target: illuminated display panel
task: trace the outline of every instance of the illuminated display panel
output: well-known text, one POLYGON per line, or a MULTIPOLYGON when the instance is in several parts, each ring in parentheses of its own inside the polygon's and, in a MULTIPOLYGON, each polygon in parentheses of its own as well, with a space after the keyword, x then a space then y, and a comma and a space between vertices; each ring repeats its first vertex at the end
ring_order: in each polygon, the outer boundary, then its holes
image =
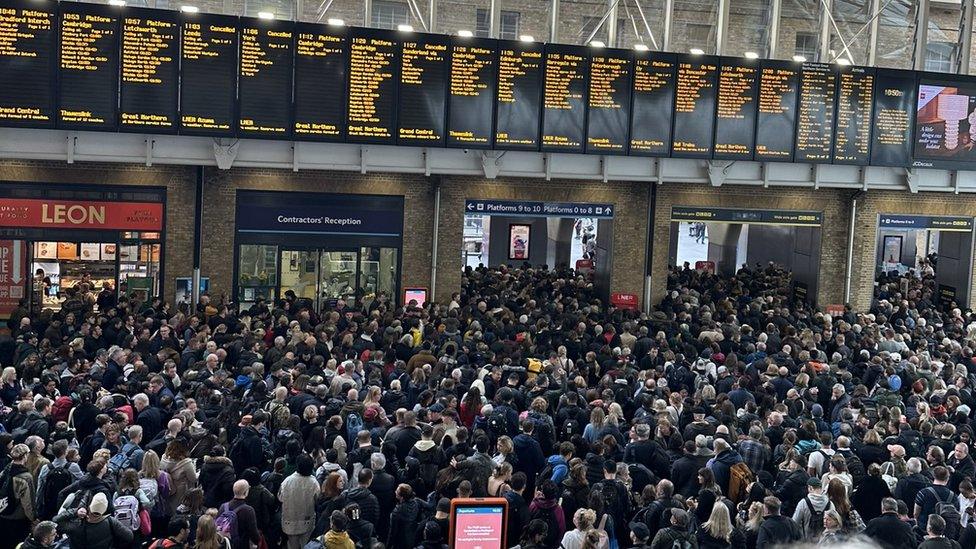
POLYGON ((920 167, 930 167, 952 169, 970 169, 976 161, 976 141, 973 136, 976 123, 976 79, 953 75, 921 74, 918 81, 916 107, 914 157, 913 165, 920 167))
POLYGON ((498 78, 495 107, 496 111, 495 148, 518 150, 539 150, 539 121, 541 113, 541 101, 544 72, 544 44, 536 42, 510 41, 498 41, 498 78))
POLYGON ((679 56, 677 68, 673 134, 672 141, 672 156, 686 158, 710 158, 712 154, 712 143, 715 119, 718 65, 717 58, 698 56, 679 56))
POLYGON ((836 93, 836 74, 833 67, 828 64, 807 63, 801 67, 796 131, 795 160, 799 162, 829 163, 832 157, 836 93))
POLYGON ((787 61, 764 60, 761 65, 758 86, 758 96, 755 153, 755 160, 769 161, 792 162, 794 155, 796 116, 799 81, 799 64, 787 61))
POLYGON ((239 112, 238 122, 239 134, 243 137, 287 137, 291 135, 292 123, 292 89, 294 33, 293 22, 242 17, 240 25, 239 112))
POLYGON ((59 93, 58 125, 63 128, 113 130, 117 128, 118 119, 119 25, 120 8, 115 6, 78 3, 62 3, 60 12, 59 93))
POLYGON ((189 135, 226 136, 235 136, 237 114, 238 34, 239 18, 221 15, 185 14, 181 42, 181 74, 180 105, 181 133, 189 135))
POLYGON ((180 22, 177 12, 139 8, 125 8, 122 15, 121 39, 120 108, 119 124, 121 129, 134 131, 175 132, 178 122, 179 58, 179 44, 180 22))
POLYGON ((545 70, 543 98, 542 150, 556 152, 583 152, 585 134, 586 106, 589 64, 585 49, 578 47, 547 44, 545 51, 545 70))
POLYGON ((872 128, 872 141, 870 159, 871 165, 886 166, 905 166, 912 155, 912 129, 915 113, 916 78, 913 72, 877 68, 875 77, 874 98, 874 110, 872 128))
POLYGON ((590 76, 588 100, 586 152, 605 154, 626 154, 629 147, 630 119, 632 91, 632 60, 628 50, 594 50, 590 58, 590 76))
POLYGON ((842 68, 837 79, 837 100, 833 160, 837 164, 867 165, 870 157, 872 114, 875 79, 874 69, 848 66, 842 68))
POLYGON ((759 68, 758 60, 723 58, 719 69, 715 127, 714 150, 713 157, 717 159, 740 160, 752 160, 755 148, 755 129, 758 98, 757 91, 759 68))
POLYGON ((448 38, 442 35, 414 34, 404 38, 401 44, 400 67, 400 82, 398 98, 399 108, 397 116, 399 144, 408 145, 440 146, 444 144, 445 129, 445 96, 448 62, 448 38))
POLYGON ((392 31, 356 28, 350 32, 349 76, 348 80, 347 137, 348 141, 386 144, 394 144, 396 136, 397 84, 399 72, 399 45, 392 31))
POLYGON ((55 125, 56 105, 56 72, 57 2, 45 0, 4 0, 0 5, 0 95, 0 125, 9 126, 51 128, 55 125))
POLYGON ((496 92, 498 63, 496 43, 492 40, 458 37, 453 37, 451 44, 451 55, 448 106, 448 131, 447 146, 478 148, 489 148, 492 142, 494 105, 496 92))
POLYGON ((675 86, 676 57, 672 54, 643 51, 634 52, 633 91, 632 114, 630 142, 630 155, 668 156, 670 149, 675 86))
POLYGON ((346 27, 303 23, 298 23, 295 28, 294 91, 294 134, 297 139, 339 141, 345 135, 346 103, 343 99, 347 89, 347 67, 348 39, 346 27))

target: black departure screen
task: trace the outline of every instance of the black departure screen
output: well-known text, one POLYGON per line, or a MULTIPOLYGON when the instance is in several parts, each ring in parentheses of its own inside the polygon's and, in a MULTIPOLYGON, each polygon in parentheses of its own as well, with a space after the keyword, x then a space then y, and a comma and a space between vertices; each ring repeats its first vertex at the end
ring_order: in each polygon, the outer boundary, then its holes
POLYGON ((874 69, 862 67, 844 67, 838 76, 836 123, 834 138, 834 163, 841 164, 867 165, 869 159, 873 101, 875 81, 874 69))
POLYGON ((294 24, 286 21, 242 18, 240 23, 241 31, 239 82, 239 132, 241 136, 286 137, 291 134, 292 120, 292 85, 294 24))
POLYGON ((124 130, 162 132, 176 132, 178 117, 179 59, 179 44, 180 22, 177 12, 139 8, 126 8, 122 14, 121 42, 120 103, 120 127, 124 130))
POLYGON ((715 118, 716 96, 716 84, 718 67, 716 58, 697 56, 679 56, 676 83, 672 153, 673 157, 694 158, 709 158, 712 154, 712 141, 715 118))
POLYGON ((588 61, 584 48, 547 44, 545 51, 546 56, 543 101, 542 150, 557 152, 583 152, 586 112, 588 61))
POLYGON ((827 163, 831 160, 835 111, 836 83, 836 73, 831 65, 822 63, 803 64, 800 75, 800 83, 795 159, 799 162, 827 163))
POLYGON ((349 141, 388 144, 394 144, 396 136, 396 99, 399 70, 399 45, 392 31, 357 29, 351 31, 349 63, 347 133, 349 141))
POLYGON ((634 53, 633 98, 630 149, 630 154, 639 155, 667 156, 670 149, 675 86, 676 57, 672 54, 640 51, 634 53))
POLYGON ((181 56, 181 133, 191 135, 230 136, 235 135, 238 62, 238 28, 239 18, 220 15, 186 14, 183 21, 181 56))
POLYGON ((305 23, 298 23, 296 27, 294 85, 294 133, 296 138, 312 140, 340 140, 344 134, 346 113, 344 98, 346 94, 348 41, 346 27, 305 23))
POLYGON ((757 103, 757 87, 759 67, 758 60, 723 58, 719 69, 715 128, 714 159, 751 160, 754 152, 757 103))
POLYGON ((0 84, 0 125, 49 128, 54 126, 56 107, 55 63, 56 51, 57 3, 49 0, 3 0, 0 4, 0 84))
POLYGON ((445 132, 445 93, 448 69, 448 38, 442 35, 412 34, 405 36, 401 44, 400 69, 400 84, 398 97, 399 109, 397 114, 399 143, 403 145, 416 145, 439 146, 443 145, 445 132))
POLYGON ((761 65, 758 88, 758 108, 756 132, 756 145, 755 160, 770 161, 792 162, 794 155, 796 112, 799 81, 799 65, 793 62, 769 60, 764 60, 761 65))
POLYGON ((118 86, 119 17, 122 9, 116 6, 76 3, 65 3, 61 5, 60 20, 61 24, 60 45, 59 126, 65 128, 114 130, 117 126, 118 86))
POLYGON ((544 44, 536 42, 510 41, 498 41, 498 77, 496 103, 496 116, 495 147, 501 149, 526 150, 537 150, 539 146, 539 120, 541 113, 541 100, 544 64, 543 60, 544 44))
POLYGON ((632 87, 632 66, 630 53, 625 50, 595 50, 590 59, 590 77, 588 101, 586 153, 609 153, 624 154, 628 151, 632 87))
POLYGON ((494 41, 462 37, 452 37, 451 52, 448 123, 449 127, 447 145, 458 147, 488 148, 491 144, 493 132, 493 118, 498 60, 494 41))
POLYGON ((882 69, 876 69, 874 95, 874 109, 870 161, 871 165, 886 166, 904 166, 910 163, 911 153, 911 134, 915 112, 916 78, 913 72, 882 69))

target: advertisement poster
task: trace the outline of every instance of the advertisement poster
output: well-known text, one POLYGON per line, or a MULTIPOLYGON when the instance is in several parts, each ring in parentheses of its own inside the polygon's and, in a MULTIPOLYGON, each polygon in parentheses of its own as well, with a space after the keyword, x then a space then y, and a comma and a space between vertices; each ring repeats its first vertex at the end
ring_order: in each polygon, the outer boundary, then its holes
MULTIPOLYGON (((192 301, 192 278, 188 277, 177 277, 175 280, 176 293, 175 302, 178 306, 185 304, 190 304, 192 301)), ((209 291, 209 277, 201 277, 200 282, 201 287, 200 292, 201 295, 209 291)))
POLYGON ((915 155, 917 159, 916 165, 922 167, 950 167, 961 162, 970 162, 976 159, 976 151, 971 129, 976 123, 976 86, 958 84, 954 85, 946 85, 942 82, 922 78, 918 90, 915 135, 915 155))
POLYGON ((455 513, 454 534, 452 547, 456 549, 500 549, 504 547, 502 536, 503 530, 504 510, 502 506, 486 506, 484 507, 467 507, 457 509, 455 513))
POLYGON ((883 255, 885 263, 900 263, 901 259, 902 237, 900 236, 885 236, 883 245, 884 255, 883 255))
POLYGON ((509 251, 509 260, 523 261, 527 261, 529 257, 529 242, 531 230, 530 225, 518 224, 510 224, 509 251))
POLYGON ((81 259, 83 260, 90 261, 99 260, 100 256, 100 244, 96 243, 81 243, 80 247, 81 249, 81 259))
POLYGON ((100 253, 102 261, 115 261, 117 252, 117 245, 113 243, 105 243, 101 245, 100 253))
POLYGON ((59 242, 57 249, 57 259, 68 260, 74 260, 78 259, 77 244, 68 242, 59 242))
POLYGON ((17 306, 19 301, 24 297, 25 280, 27 276, 26 269, 26 242, 19 240, 0 240, 0 318, 8 318, 17 306))
POLYGON ((35 259, 57 259, 57 252, 58 242, 36 242, 34 245, 34 255, 35 259))

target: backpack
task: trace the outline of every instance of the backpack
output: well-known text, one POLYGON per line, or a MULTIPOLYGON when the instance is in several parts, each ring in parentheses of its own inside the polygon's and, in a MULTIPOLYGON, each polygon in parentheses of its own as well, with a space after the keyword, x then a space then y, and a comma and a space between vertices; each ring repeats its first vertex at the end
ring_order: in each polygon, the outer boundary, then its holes
POLYGON ((619 517, 623 516, 626 510, 620 508, 620 503, 617 490, 616 481, 610 480, 606 480, 593 486, 593 490, 600 494, 604 504, 604 511, 612 516, 619 517), (599 485, 599 490, 596 489, 599 485))
POLYGON ((109 469, 109 472, 116 476, 123 471, 132 467, 131 457, 134 452, 139 449, 138 445, 132 444, 127 452, 123 446, 122 450, 110 458, 108 465, 109 469))
POLYGON ((137 531, 140 527, 139 506, 139 502, 135 495, 122 495, 114 499, 113 503, 114 511, 113 515, 119 522, 133 531, 137 531))
POLYGON ((363 426, 364 424, 362 418, 358 413, 352 412, 347 415, 346 420, 346 433, 347 443, 351 449, 356 446, 356 441, 359 431, 363 430, 363 426))
POLYGON ((811 456, 814 453, 818 453, 822 455, 823 459, 819 468, 816 472, 816 476, 821 477, 829 468, 830 463, 832 456, 828 454, 821 449, 817 449, 815 452, 811 452, 811 456))
POLYGON ((962 530, 961 519, 961 515, 957 507, 954 503, 954 498, 950 495, 949 500, 945 502, 939 501, 935 507, 935 513, 942 517, 945 521, 946 525, 944 534, 946 538, 958 540, 962 530))
POLYGON ((220 506, 220 513, 215 520, 215 525, 218 532, 225 538, 230 540, 232 546, 236 545, 239 536, 238 523, 238 517, 235 509, 230 509, 228 502, 220 506))
POLYGON ((561 539, 561 534, 559 530, 559 525, 555 516, 554 510, 540 507, 537 507, 530 515, 530 520, 542 520, 547 526, 547 533, 542 545, 549 547, 557 547, 561 539))
POLYGON ((553 475, 555 466, 547 459, 545 464, 541 471, 537 474, 537 484, 541 484, 545 480, 551 480, 553 475))
POLYGON ((562 431, 562 440, 570 440, 573 435, 582 435, 583 429, 578 421, 574 419, 568 419, 563 422, 561 433, 562 431))
POLYGON ((500 411, 493 411, 492 415, 488 418, 487 423, 488 428, 491 435, 496 438, 504 435, 508 435, 508 429, 507 420, 504 413, 500 411))
POLYGON ((54 517, 60 507, 61 501, 59 497, 60 492, 66 488, 75 481, 73 474, 68 470, 69 464, 66 463, 63 467, 58 467, 48 466, 48 471, 45 477, 45 482, 43 492, 38 495, 38 515, 41 519, 46 520, 54 517))
POLYGON ((528 418, 533 422, 533 428, 532 435, 534 439, 538 441, 543 451, 544 455, 549 455, 553 450, 555 443, 555 435, 552 423, 550 418, 541 414, 532 412, 528 414, 528 418))
POLYGON ((847 464, 848 472, 851 476, 854 483, 857 484, 866 476, 866 470, 863 463, 859 457, 852 452, 837 452, 844 457, 847 464))
POLYGON ((807 496, 802 499, 806 504, 809 514, 805 530, 808 539, 818 540, 824 530, 823 521, 824 516, 827 510, 831 508, 832 504, 829 500, 822 510, 818 511, 807 496))
POLYGON ((435 451, 422 452, 418 452, 417 460, 419 464, 418 469, 418 478, 423 482, 426 493, 434 490, 440 468, 434 461, 435 451))
POLYGON ((286 428, 291 415, 289 408, 284 404, 273 399, 267 406, 267 411, 269 414, 273 431, 280 429, 286 428))
POLYGON ((692 545, 688 539, 688 534, 682 534, 684 535, 678 534, 681 536, 674 539, 671 546, 672 549, 692 549, 692 545))
POLYGON ((733 464, 729 471, 729 498, 735 505, 743 501, 747 494, 748 485, 753 481, 754 476, 748 466, 743 462, 733 464))
POLYGON ((632 483, 632 491, 638 494, 641 494, 646 486, 652 484, 656 484, 657 477, 652 472, 652 471, 642 464, 633 463, 628 465, 628 469, 632 483))
POLYGON ((159 496, 159 489, 158 482, 152 479, 140 478, 139 483, 140 488, 146 496, 150 503, 150 508, 154 507, 158 502, 159 496))

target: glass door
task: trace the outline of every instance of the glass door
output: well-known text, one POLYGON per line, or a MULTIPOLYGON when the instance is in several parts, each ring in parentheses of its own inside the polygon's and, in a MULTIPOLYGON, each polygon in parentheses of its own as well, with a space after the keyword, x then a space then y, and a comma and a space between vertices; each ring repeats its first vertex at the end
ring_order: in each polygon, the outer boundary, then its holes
POLYGON ((281 270, 280 283, 280 294, 283 298, 289 291, 293 292, 297 299, 307 299, 316 307, 316 289, 318 285, 319 273, 318 250, 290 250, 286 249, 281 251, 281 257, 280 266, 281 270))
POLYGON ((321 250, 321 270, 322 274, 320 286, 321 287, 319 307, 328 302, 341 300, 345 302, 347 306, 354 306, 358 289, 357 281, 358 277, 359 254, 355 251, 333 251, 321 250))

